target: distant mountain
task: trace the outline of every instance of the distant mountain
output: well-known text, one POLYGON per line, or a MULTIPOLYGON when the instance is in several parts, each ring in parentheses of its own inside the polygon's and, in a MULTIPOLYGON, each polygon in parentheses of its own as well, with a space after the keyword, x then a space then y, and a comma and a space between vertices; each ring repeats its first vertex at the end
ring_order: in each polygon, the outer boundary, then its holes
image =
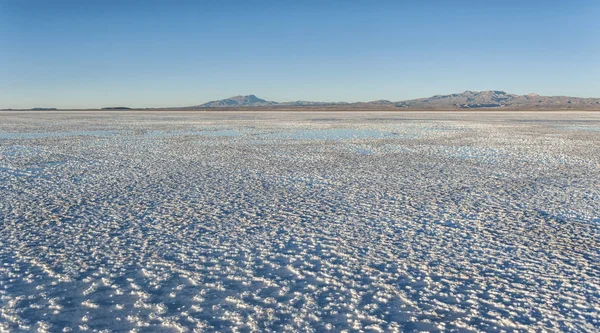
POLYGON ((389 106, 394 104, 394 103, 388 100, 378 100, 374 101, 371 101, 366 103, 366 104, 377 105, 387 105, 389 106))
POLYGON ((585 98, 562 96, 542 96, 535 94, 521 95, 511 94, 503 91, 492 90, 488 91, 468 91, 447 95, 437 95, 430 97, 394 102, 387 100, 379 100, 367 102, 326 102, 306 101, 276 102, 259 98, 254 95, 236 96, 220 100, 213 101, 196 106, 186 108, 216 108, 259 107, 263 108, 286 107, 309 107, 322 107, 330 109, 342 108, 391 109, 401 108, 406 109, 454 110, 459 109, 509 109, 513 110, 520 109, 524 110, 547 109, 600 109, 600 98, 585 98))
POLYGON ((275 105, 279 104, 279 103, 258 98, 254 95, 248 95, 244 96, 236 96, 224 99, 213 101, 199 105, 199 107, 207 108, 218 107, 261 107, 275 105))
POLYGON ((600 108, 600 98, 584 98, 561 96, 541 96, 536 94, 520 95, 510 94, 503 91, 467 91, 462 93, 447 95, 437 95, 432 97, 396 102, 394 106, 405 108, 430 109, 463 109, 486 108, 499 108, 548 109, 554 108, 559 109, 571 108, 575 109, 580 108, 600 108))
POLYGON ((283 106, 328 106, 343 105, 347 105, 350 103, 344 102, 325 102, 305 101, 293 101, 289 102, 286 102, 278 103, 278 105, 283 106))
POLYGON ((131 108, 129 107, 118 106, 116 107, 103 107, 102 110, 131 110, 131 108))
POLYGON ((253 95, 244 95, 246 96, 239 95, 219 100, 211 101, 200 105, 188 107, 189 108, 215 108, 238 107, 257 107, 280 106, 300 107, 304 106, 308 106, 312 107, 317 106, 332 106, 361 105, 382 105, 393 106, 393 102, 385 100, 380 100, 368 102, 359 102, 355 103, 343 102, 329 102, 307 101, 300 101, 278 102, 265 100, 253 95))

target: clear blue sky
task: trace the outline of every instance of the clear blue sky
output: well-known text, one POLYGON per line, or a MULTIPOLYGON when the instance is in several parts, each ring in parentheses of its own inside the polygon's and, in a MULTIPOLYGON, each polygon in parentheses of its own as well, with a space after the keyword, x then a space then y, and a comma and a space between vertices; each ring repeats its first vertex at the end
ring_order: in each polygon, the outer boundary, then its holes
POLYGON ((567 95, 600 98, 600 0, 442 1, 231 1, 23 0, 0 0, 0 108, 28 108, 37 106, 71 108, 121 105, 147 107, 194 105, 239 94, 253 94, 271 100, 365 101, 379 99, 400 100, 461 91, 497 89, 522 94, 533 92, 545 95, 567 95))

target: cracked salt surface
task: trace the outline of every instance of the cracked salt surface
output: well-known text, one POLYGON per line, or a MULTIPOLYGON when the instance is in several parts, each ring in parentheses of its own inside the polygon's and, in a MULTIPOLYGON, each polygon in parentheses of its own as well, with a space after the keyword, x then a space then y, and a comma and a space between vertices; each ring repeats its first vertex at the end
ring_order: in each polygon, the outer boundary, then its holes
POLYGON ((54 132, 27 132, 23 133, 15 132, 4 132, 0 133, 0 139, 35 139, 56 137, 60 138, 61 137, 89 136, 108 136, 118 134, 117 132, 109 131, 92 131, 76 131, 54 132))
POLYGON ((246 113, 33 112, 31 113, 0 112, 0 331, 239 331, 243 332, 322 331, 598 331, 600 327, 600 135, 591 129, 600 125, 598 113, 330 113, 326 114, 246 113), (570 127, 575 119, 582 130, 570 127))

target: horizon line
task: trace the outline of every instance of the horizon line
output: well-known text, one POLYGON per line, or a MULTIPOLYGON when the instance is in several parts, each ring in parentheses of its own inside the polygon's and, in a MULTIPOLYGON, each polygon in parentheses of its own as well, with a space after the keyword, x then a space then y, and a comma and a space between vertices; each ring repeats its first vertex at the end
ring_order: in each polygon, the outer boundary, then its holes
MULTIPOLYGON (((36 110, 40 111, 47 110, 98 110, 110 108, 145 109, 159 109, 196 108, 208 108, 223 109, 229 106, 224 106, 218 107, 202 106, 212 102, 216 102, 239 97, 255 97, 270 102, 286 105, 287 103, 296 103, 300 102, 309 103, 318 103, 335 105, 336 104, 359 104, 364 103, 366 104, 380 101, 384 101, 392 103, 399 103, 434 97, 443 96, 459 95, 466 93, 476 93, 493 92, 502 93, 515 96, 535 96, 551 98, 554 97, 558 98, 562 97, 582 99, 600 99, 600 97, 589 97, 562 95, 542 95, 535 93, 520 94, 510 93, 504 90, 464 90, 463 92, 455 93, 437 94, 428 96, 395 101, 383 98, 364 101, 345 101, 341 100, 335 101, 322 101, 306 99, 290 100, 282 102, 266 98, 259 97, 255 94, 237 95, 207 101, 196 105, 173 106, 155 106, 143 107, 129 106, 133 104, 110 105, 95 107, 67 107, 67 108, 51 106, 37 106, 21 108, 16 108, 12 107, 6 108, 0 108, 0 110, 8 111, 13 110, 17 111, 22 110, 36 110)), ((231 106, 229 107, 234 108, 244 107, 248 108, 253 107, 266 107, 264 106, 231 106)), ((290 107, 310 107, 310 105, 288 105, 290 107)), ((319 105, 312 105, 314 107, 319 105)))

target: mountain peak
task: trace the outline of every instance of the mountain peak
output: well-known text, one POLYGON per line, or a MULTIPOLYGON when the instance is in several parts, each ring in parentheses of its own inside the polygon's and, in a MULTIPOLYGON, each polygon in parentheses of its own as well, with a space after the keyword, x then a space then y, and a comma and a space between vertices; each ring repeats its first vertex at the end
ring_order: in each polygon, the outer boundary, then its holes
POLYGON ((259 98, 253 94, 248 95, 240 95, 234 96, 224 99, 212 101, 200 105, 200 107, 244 107, 267 106, 279 104, 277 102, 269 101, 259 98))
POLYGON ((504 91, 500 90, 490 90, 476 91, 472 91, 468 90, 460 94, 453 94, 456 95, 502 95, 510 95, 504 91))

